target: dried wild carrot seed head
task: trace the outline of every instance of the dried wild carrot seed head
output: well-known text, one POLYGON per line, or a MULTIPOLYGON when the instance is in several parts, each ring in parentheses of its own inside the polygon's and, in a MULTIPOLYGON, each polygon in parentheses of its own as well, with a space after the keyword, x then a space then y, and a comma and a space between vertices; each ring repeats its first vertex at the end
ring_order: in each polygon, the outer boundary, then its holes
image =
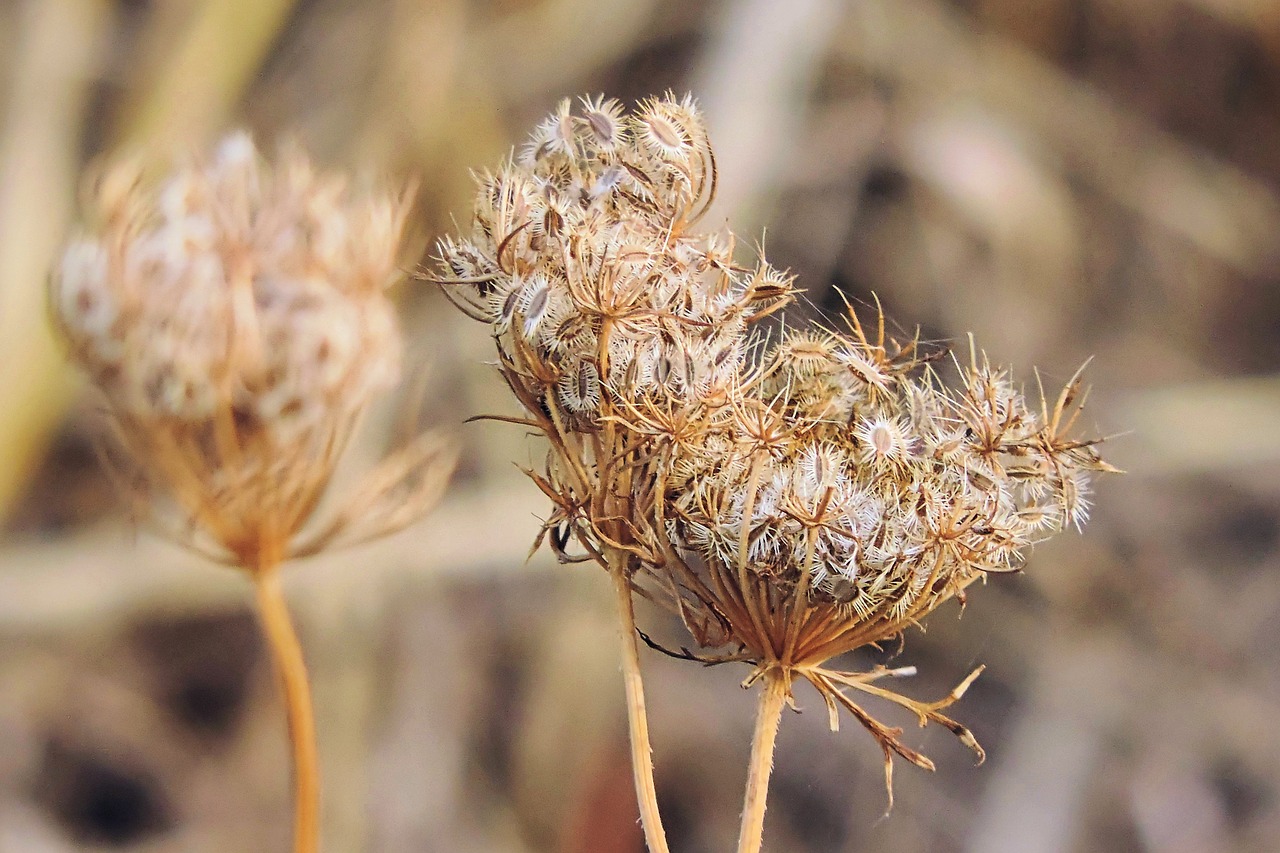
POLYGON ((785 332, 770 346, 755 322, 792 299, 792 280, 761 260, 751 268, 735 265, 733 234, 694 230, 715 189, 715 158, 694 101, 669 96, 644 102, 630 115, 611 99, 583 98, 576 112, 568 99, 538 127, 516 161, 481 176, 471 231, 440 243, 441 282, 466 313, 491 325, 502 375, 550 446, 545 468, 529 473, 557 507, 542 531, 563 560, 592 559, 680 617, 700 646, 718 653, 700 660, 754 662, 754 676, 809 679, 832 708, 848 708, 890 754, 931 765, 850 701, 846 690, 867 690, 945 725, 977 750, 969 732, 938 712, 962 693, 968 679, 944 702, 925 705, 867 685, 887 670, 856 676, 824 668, 842 652, 899 635, 981 576, 1016 569, 1028 545, 1087 516, 1090 476, 1111 469, 1098 455, 1095 441, 1072 436, 1082 395, 1077 375, 1056 399, 1031 406, 1005 373, 973 352, 949 389, 911 341, 886 340, 883 315, 871 336, 851 309, 844 330, 816 328, 785 332))
POLYGON ((693 401, 724 395, 746 361, 746 325, 779 306, 790 294, 790 279, 765 265, 747 271, 731 265, 732 236, 688 231, 714 193, 714 166, 701 116, 691 100, 653 99, 628 116, 617 101, 584 97, 576 114, 567 98, 535 131, 519 157, 499 170, 480 176, 473 226, 468 236, 446 239, 439 247, 448 278, 467 286, 452 290, 470 315, 490 323, 504 351, 523 356, 569 420, 588 429, 619 400, 662 399, 693 401))
MULTIPOLYGON (((720 441, 706 443, 678 464, 668 482, 667 532, 689 561, 733 580, 742 567, 788 596, 801 596, 816 610, 835 608, 834 631, 824 629, 788 651, 796 662, 806 662, 811 648, 828 657, 833 642, 861 644, 891 636, 986 573, 1016 570, 1027 546, 1071 523, 1079 526, 1087 516, 1090 474, 1107 470, 1092 442, 1063 439, 1060 433, 1074 413, 1075 380, 1054 408, 1031 409, 1002 372, 979 359, 962 371, 958 390, 946 390, 933 371, 918 364, 911 346, 887 358, 882 345, 870 343, 858 333, 790 334, 764 356, 770 367, 758 393, 788 422, 788 441, 770 452, 755 450, 749 424, 729 420, 720 441), (849 363, 877 365, 874 385, 849 363)), ((734 636, 763 658, 784 655, 784 631, 745 623, 734 636)), ((710 609, 733 612, 733 604, 715 601, 710 609)))
POLYGON ((564 509, 553 521, 575 531, 595 554, 626 543, 634 577, 683 616, 701 643, 737 646, 757 661, 789 658, 792 663, 893 635, 983 574, 1016 569, 1027 545, 1087 515, 1089 474, 1107 469, 1091 443, 1067 437, 1074 420, 1075 379, 1054 407, 1031 408, 1004 373, 975 356, 950 391, 916 351, 915 342, 886 341, 883 326, 870 338, 851 311, 847 330, 792 329, 767 348, 751 322, 789 300, 792 282, 762 261, 751 270, 734 265, 732 234, 700 233, 692 228, 715 186, 714 159, 701 116, 691 98, 650 99, 629 115, 612 99, 565 100, 536 130, 516 161, 481 177, 471 233, 440 244, 445 281, 468 312, 492 325, 507 382, 554 443, 544 484, 564 509), (795 607, 815 608, 814 623, 827 626, 799 646, 785 635, 807 621, 790 617, 795 607), (620 496, 626 520, 604 518, 604 493, 620 496), (759 594, 772 602, 755 614, 743 603, 759 594))
POLYGON ((69 243, 51 281, 51 313, 73 356, 105 394, 119 436, 144 481, 174 497, 190 527, 204 537, 204 546, 247 566, 261 558, 263 549, 283 552, 309 517, 360 414, 374 396, 398 380, 401 345, 394 309, 383 290, 393 281, 406 205, 397 197, 356 193, 338 176, 317 174, 299 151, 286 151, 274 167, 262 160, 247 133, 225 138, 210 157, 179 168, 157 185, 145 181, 137 169, 123 165, 105 173, 88 200, 89 227, 69 243))
POLYGON ((265 167, 247 134, 225 138, 212 158, 174 173, 157 188, 146 188, 129 168, 107 175, 90 203, 94 227, 67 246, 53 283, 54 316, 76 356, 117 406, 141 417, 171 417, 192 423, 210 418, 219 402, 231 399, 240 416, 254 418, 271 436, 284 439, 313 428, 333 410, 356 409, 397 380, 399 343, 393 309, 382 293, 394 272, 404 207, 392 198, 354 199, 339 178, 315 175, 296 151, 276 171, 265 167))

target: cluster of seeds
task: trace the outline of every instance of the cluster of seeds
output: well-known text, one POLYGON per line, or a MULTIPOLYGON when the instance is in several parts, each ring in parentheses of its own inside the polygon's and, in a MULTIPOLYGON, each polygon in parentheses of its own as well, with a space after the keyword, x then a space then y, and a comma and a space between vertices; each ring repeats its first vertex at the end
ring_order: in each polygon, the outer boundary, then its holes
POLYGON ((401 346, 393 307, 383 291, 393 278, 406 205, 392 197, 358 195, 340 177, 316 174, 300 152, 287 152, 275 169, 263 162, 247 134, 227 137, 208 160, 193 162, 155 185, 128 165, 105 173, 89 199, 90 228, 70 242, 53 276, 50 307, 74 358, 104 391, 119 434, 146 477, 174 495, 195 525, 235 554, 252 553, 262 538, 287 539, 309 516, 352 426, 373 395, 397 381, 401 346))
POLYGON ((1077 387, 1074 379, 1053 407, 1031 408, 1006 374, 974 355, 950 391, 914 345, 867 334, 851 310, 847 330, 789 330, 769 347, 753 322, 791 299, 791 281, 762 261, 750 270, 734 265, 732 235, 691 230, 714 191, 715 165, 702 119, 691 99, 647 100, 626 116, 617 101, 582 98, 576 112, 567 100, 537 128, 521 153, 498 172, 482 175, 471 234, 442 242, 443 279, 471 315, 492 325, 508 383, 554 445, 543 485, 560 506, 553 541, 568 541, 570 532, 595 556, 625 544, 630 574, 684 617, 700 642, 738 647, 757 662, 787 657, 794 664, 892 635, 982 575, 1016 568, 1026 545, 1086 516, 1089 474, 1106 468, 1090 442, 1072 440, 1077 387))
POLYGON ((170 417, 190 423, 210 419, 223 401, 231 399, 239 415, 255 418, 269 432, 291 439, 297 432, 313 428, 335 408, 361 408, 373 393, 396 381, 400 346, 392 308, 382 291, 393 274, 403 207, 391 199, 352 199, 340 178, 316 176, 299 154, 273 172, 263 165, 249 137, 239 133, 223 141, 210 160, 179 171, 153 190, 143 189, 140 176, 127 170, 106 175, 91 203, 98 228, 71 242, 54 277, 54 314, 76 357, 110 395, 113 404, 140 417, 170 417))
MULTIPOLYGON (((826 663, 850 650, 897 636, 987 573, 1016 570, 1028 545, 1087 517, 1090 475, 1110 469, 1091 441, 1072 438, 1082 399, 1077 375, 1054 400, 1031 406, 1006 373, 976 353, 939 368, 943 353, 922 354, 915 340, 886 339, 883 314, 871 336, 851 308, 844 328, 782 331, 773 342, 757 322, 793 298, 792 280, 761 260, 750 268, 735 264, 733 234, 694 229, 714 195, 717 170, 702 118, 691 99, 649 100, 627 115, 616 102, 593 98, 561 103, 515 159, 495 173, 482 174, 471 233, 441 242, 439 280, 462 309, 493 329, 502 376, 550 447, 544 469, 527 472, 556 506, 541 534, 563 561, 595 560, 609 571, 618 593, 625 635, 634 627, 633 590, 678 614, 701 650, 668 653, 709 663, 737 660, 755 664, 746 684, 764 680, 742 835, 758 843, 776 719, 796 677, 807 679, 825 700, 834 728, 842 707, 869 731, 883 749, 889 796, 895 755, 929 770, 934 765, 853 701, 852 690, 876 696, 950 730, 982 759, 982 749, 967 729, 941 712, 963 694, 979 669, 939 702, 922 703, 871 683, 898 671, 838 672, 826 663)), ((624 646, 636 781, 649 843, 661 848, 634 640, 624 646)))
POLYGON ((469 314, 490 323, 507 352, 521 352, 570 418, 593 424, 616 400, 723 398, 740 373, 746 356, 748 322, 777 306, 790 290, 789 279, 763 264, 748 272, 733 266, 731 236, 686 232, 713 195, 714 167, 701 116, 691 101, 653 100, 625 117, 617 100, 583 99, 576 114, 567 99, 536 131, 517 159, 496 173, 481 175, 471 235, 444 241, 441 248, 449 279, 472 285, 461 293, 469 314))
POLYGON ((849 333, 791 333, 765 354, 765 378, 750 393, 773 414, 777 435, 769 447, 761 441, 758 418, 731 417, 717 436, 680 461, 668 483, 667 533, 687 552, 725 578, 744 568, 793 594, 841 606, 847 621, 898 625, 958 593, 981 574, 1016 569, 1026 546, 1071 522, 1082 524, 1087 513, 1088 474, 1105 468, 1091 444, 1064 438, 1074 417, 1074 382, 1053 408, 1033 411, 1005 375, 982 360, 962 369, 957 391, 948 391, 931 368, 920 364, 914 348, 869 341, 854 317, 849 333))

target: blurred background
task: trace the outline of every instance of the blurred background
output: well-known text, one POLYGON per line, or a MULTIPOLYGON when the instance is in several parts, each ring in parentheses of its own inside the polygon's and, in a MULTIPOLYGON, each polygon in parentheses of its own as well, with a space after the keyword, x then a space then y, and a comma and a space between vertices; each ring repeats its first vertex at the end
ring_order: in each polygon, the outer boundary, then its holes
MULTIPOLYGON (((95 403, 49 339, 42 292, 51 260, 74 217, 80 172, 95 159, 139 145, 182 151, 243 123, 264 140, 297 137, 324 163, 421 185, 407 269, 470 209, 470 169, 495 165, 562 96, 603 92, 629 101, 668 89, 695 92, 708 114, 723 181, 712 225, 724 223, 798 274, 813 313, 877 295, 898 327, 964 346, 966 332, 1026 381, 1062 382, 1091 355, 1088 429, 1115 434, 1106 455, 1130 474, 1099 481, 1093 522, 1034 551, 1025 575, 995 578, 912 633, 894 664, 920 666, 920 676, 897 686, 920 699, 941 696, 979 662, 989 667, 956 709, 991 756, 982 768, 943 730, 908 735, 939 764, 935 775, 899 765, 895 810, 886 820, 880 751, 855 724, 833 735, 818 697, 803 692, 783 723, 765 838, 768 851, 1267 851, 1280 849, 1280 1, 1270 0, 377 0, 5 0, 0 3, 0 810, 0 852, 286 850, 289 827, 288 763, 279 701, 241 578, 161 542, 129 520, 94 460, 95 403)), ((512 465, 541 455, 517 427, 459 423, 472 413, 512 413, 485 335, 424 284, 398 291, 411 348, 406 389, 374 418, 351 467, 376 459, 406 417, 458 431, 467 449, 447 500, 428 520, 389 541, 291 567, 286 579, 314 676, 324 773, 327 851, 641 851, 627 759, 614 624, 604 572, 527 555, 545 502, 512 465)), ((746 668, 705 668, 645 652, 660 798, 676 852, 732 849, 755 701, 737 686, 746 668)), ((682 643, 678 626, 642 613, 661 640, 682 643)), ((915 725, 891 708, 873 707, 886 722, 915 725)))

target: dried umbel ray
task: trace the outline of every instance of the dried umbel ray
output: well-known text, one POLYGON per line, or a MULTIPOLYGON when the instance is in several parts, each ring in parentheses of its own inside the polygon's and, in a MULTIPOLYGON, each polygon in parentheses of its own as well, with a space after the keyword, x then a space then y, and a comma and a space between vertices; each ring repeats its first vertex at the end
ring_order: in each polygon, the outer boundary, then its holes
POLYGON ((629 115, 612 100, 563 101, 513 162, 481 176, 472 231, 441 242, 439 280, 467 314, 492 325, 502 375, 550 446, 545 467, 528 473, 555 504, 542 533, 563 560, 592 559, 608 569, 619 592, 638 790, 650 848, 666 850, 653 793, 630 605, 633 590, 678 613, 704 653, 684 655, 703 661, 745 660, 763 689, 740 850, 758 850, 777 719, 798 677, 811 682, 830 708, 833 728, 843 707, 873 734, 884 750, 887 782, 895 754, 928 769, 933 765, 852 700, 853 691, 878 696, 946 727, 982 756, 969 730, 943 714, 978 673, 938 703, 912 701, 874 682, 902 671, 839 672, 825 665, 843 652, 893 638, 986 573, 1014 571, 1026 546, 1086 516, 1090 473, 1109 470, 1090 441, 1072 438, 1081 393, 1075 377, 1054 401, 1031 406, 1005 373, 972 351, 955 388, 947 388, 913 341, 887 340, 882 316, 869 332, 851 309, 844 329, 788 330, 769 345, 756 323, 792 299, 792 280, 763 261, 747 269, 734 263, 734 236, 694 230, 715 189, 716 166, 701 116, 691 98, 647 100, 629 115))
POLYGON ((110 168, 88 189, 86 229, 70 241, 51 279, 51 314, 73 357, 104 394, 116 441, 107 454, 125 477, 134 508, 193 550, 247 571, 255 580, 266 629, 284 676, 297 761, 298 801, 297 850, 315 849, 316 774, 305 669, 279 590, 277 569, 284 560, 386 534, 413 521, 435 503, 453 466, 454 449, 438 436, 424 436, 387 459, 326 522, 312 521, 339 457, 374 395, 398 380, 401 347, 394 309, 384 290, 394 279, 407 198, 355 193, 337 176, 316 174, 299 151, 286 151, 274 169, 263 161, 246 133, 227 137, 209 158, 189 163, 159 181, 148 181, 135 163, 110 168))

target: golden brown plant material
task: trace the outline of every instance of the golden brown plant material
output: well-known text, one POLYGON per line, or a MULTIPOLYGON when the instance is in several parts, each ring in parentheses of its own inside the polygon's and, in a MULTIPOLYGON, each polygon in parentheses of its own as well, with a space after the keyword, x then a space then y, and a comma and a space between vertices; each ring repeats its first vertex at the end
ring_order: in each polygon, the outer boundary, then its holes
POLYGON ((437 436, 424 436, 383 463, 328 521, 312 520, 339 458, 373 396, 398 381, 401 348, 394 308, 384 290, 394 279, 406 205, 403 198, 355 193, 337 176, 316 174, 300 151, 285 151, 276 167, 264 163, 246 133, 229 135, 209 158, 189 163, 155 183, 130 163, 107 170, 88 190, 86 229, 70 241, 52 278, 50 309, 73 358, 102 390, 116 441, 108 454, 136 509, 191 549, 249 572, 255 582, 263 624, 285 685, 297 785, 296 851, 313 851, 317 844, 318 781, 312 715, 303 656, 280 591, 277 569, 284 560, 386 534, 411 522, 436 501, 453 465, 453 450, 437 436))
MULTIPOLYGON (((884 751, 887 784, 895 754, 929 770, 934 765, 852 701, 854 691, 887 699, 947 728, 982 757, 970 731, 942 713, 976 677, 976 671, 939 703, 917 703, 873 682, 908 670, 845 673, 825 665, 844 652, 895 637, 980 577, 1017 569, 1026 546, 1086 517, 1091 473, 1110 470, 1091 441, 1072 438, 1082 396, 1077 375, 1055 399, 1030 405, 1008 375, 972 350, 949 389, 914 341, 888 339, 882 315, 870 331, 850 309, 842 328, 789 330, 769 341, 756 323, 792 299, 792 280, 762 260, 748 268, 735 263, 733 234, 695 229, 714 193, 717 169, 701 115, 692 99, 650 99, 628 115, 615 100, 563 101, 511 163, 481 176, 471 231, 441 242, 439 279, 464 312, 492 326, 503 377, 551 448, 544 467, 528 473, 556 506, 541 535, 563 560, 593 560, 608 569, 619 587, 628 656, 635 656, 630 601, 633 590, 678 614, 703 653, 681 655, 704 661, 746 661, 754 667, 745 684, 765 683, 741 840, 743 850, 758 850, 777 718, 799 676, 814 685, 830 710, 833 729, 842 707, 870 731, 884 751)), ((633 718, 638 785, 651 848, 664 849, 653 796, 646 734, 633 718)), ((637 664, 627 663, 631 711, 642 715, 637 664)))

